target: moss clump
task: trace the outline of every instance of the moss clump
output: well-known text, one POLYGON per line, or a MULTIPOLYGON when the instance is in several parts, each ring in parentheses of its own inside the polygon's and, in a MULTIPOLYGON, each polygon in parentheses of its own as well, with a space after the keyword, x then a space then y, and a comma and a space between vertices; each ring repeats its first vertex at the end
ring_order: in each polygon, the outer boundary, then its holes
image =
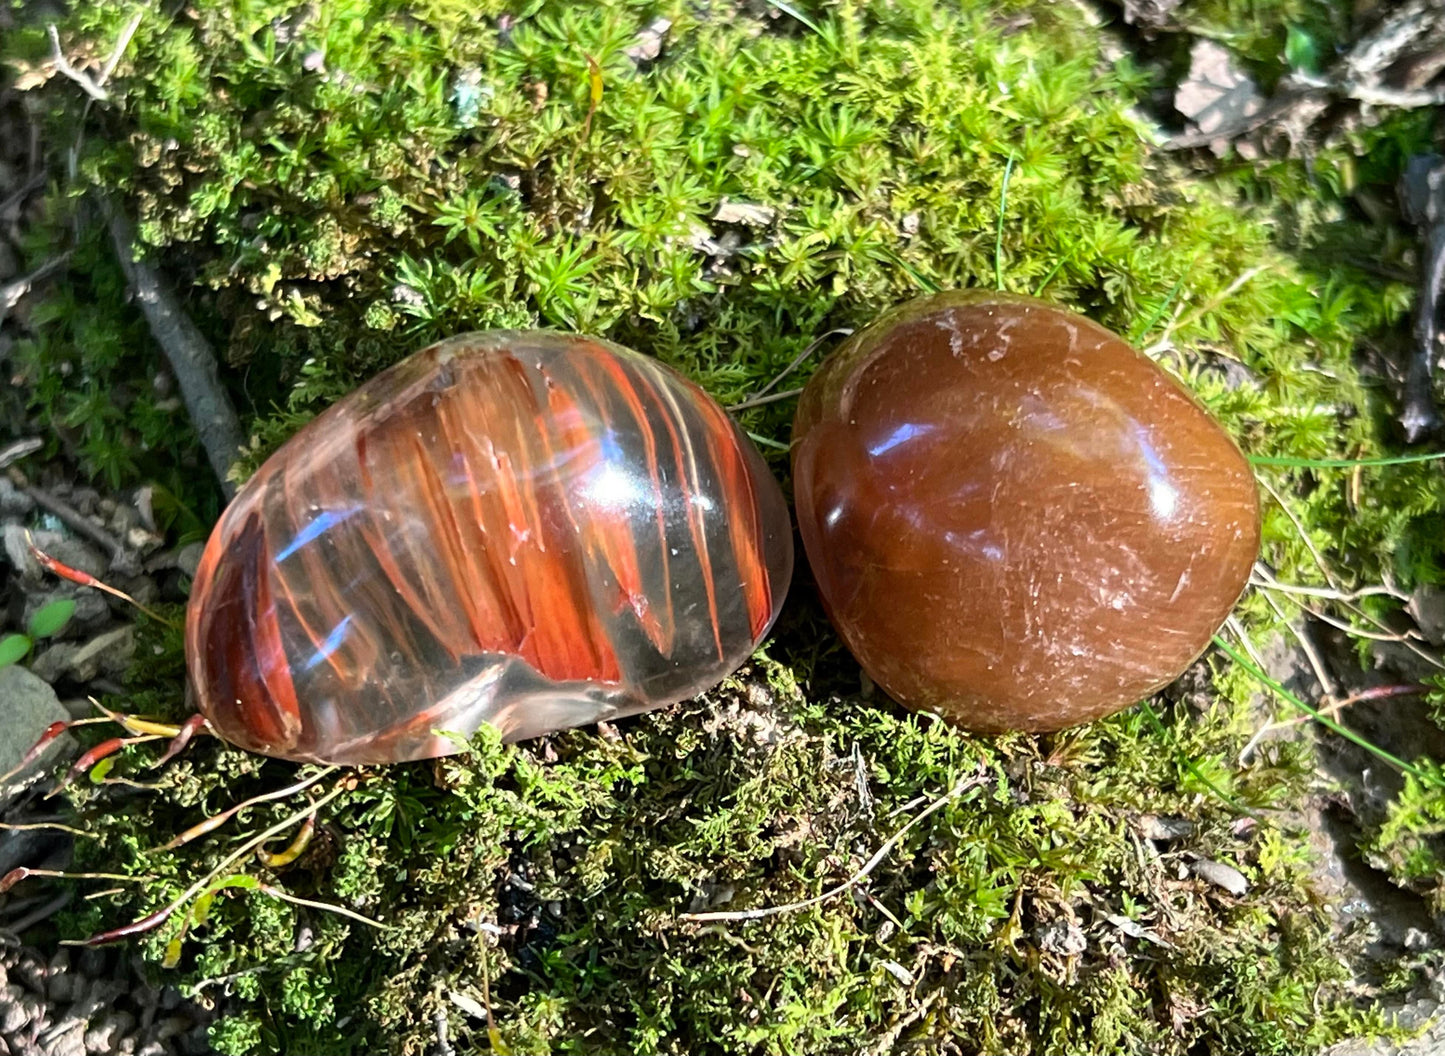
MULTIPOLYGON (((1159 355, 1256 454, 1317 458, 1379 451, 1379 394, 1352 358, 1359 335, 1401 325, 1409 291, 1342 266, 1326 251, 1349 179, 1389 181, 1336 151, 1314 159, 1314 186, 1294 167, 1198 180, 1154 152, 1131 105, 1150 80, 1124 58, 1110 63, 1072 5, 982 2, 838 4, 789 16, 772 6, 629 3, 554 5, 336 0, 302 6, 198 0, 181 14, 146 16, 116 77, 117 106, 94 110, 80 157, 81 182, 120 195, 158 259, 187 280, 192 312, 224 351, 254 438, 248 468, 324 404, 426 340, 468 328, 544 324, 598 332, 674 363, 728 403, 758 388, 825 328, 859 324, 886 305, 935 287, 1002 284, 1079 308, 1159 355)), ((1241 769, 1255 686, 1235 673, 1084 729, 1041 738, 976 739, 870 698, 806 590, 798 591, 765 654, 705 699, 623 724, 505 750, 484 737, 459 759, 327 778, 318 839, 291 867, 230 864, 293 894, 380 918, 387 930, 252 892, 218 899, 180 945, 179 979, 230 1001, 212 1039, 223 1052, 427 1052, 441 1013, 458 1041, 479 1049, 487 1032, 471 1012, 485 996, 512 1051, 814 1052, 864 1047, 973 1052, 1310 1052, 1361 1021, 1332 989, 1346 974, 1309 886, 1300 840, 1270 813, 1302 796, 1311 773, 1303 748, 1276 742, 1241 769), (690 907, 750 908, 807 899, 852 874, 909 815, 971 774, 980 780, 917 825, 861 886, 817 905, 752 923, 681 920, 690 907), (1188 870, 1195 856, 1235 865, 1251 886, 1230 897, 1188 870), (1188 837, 1151 838, 1158 815, 1190 819, 1188 837)), ((297 779, 294 768, 210 746, 165 770, 159 797, 86 786, 74 795, 97 837, 81 853, 151 880, 90 904, 66 924, 76 934, 157 909, 298 802, 256 806, 218 835, 174 851, 150 850, 203 814, 297 779)), ((1317 550, 1362 581, 1387 569, 1406 586, 1438 579, 1440 483, 1418 467, 1382 467, 1341 488, 1347 470, 1266 469, 1310 539, 1278 505, 1267 513, 1264 556, 1281 577, 1314 581, 1317 550)), ((56 328, 24 353, 38 409, 58 421, 69 396, 55 378, 83 349, 75 330, 56 328)), ((103 0, 73 13, 63 39, 103 54, 131 9, 103 0)), ((179 704, 178 639, 136 683, 146 705, 179 704)), ((749 410, 744 424, 764 441, 786 442, 788 408, 749 410)), ((75 128, 76 94, 60 81, 44 89, 58 127, 75 128)), ((1250 597, 1241 616, 1261 631, 1299 610, 1250 597)), ((138 412, 97 419, 97 441, 122 449, 138 412)), ((22 62, 44 57, 44 27, 28 27, 11 47, 22 62)), ((95 306, 139 337, 112 283, 95 306)), ((139 945, 160 963, 181 918, 139 945)), ((1422 131, 1403 121, 1379 132, 1406 151, 1422 131)), ((102 381, 132 366, 95 366, 102 381)))

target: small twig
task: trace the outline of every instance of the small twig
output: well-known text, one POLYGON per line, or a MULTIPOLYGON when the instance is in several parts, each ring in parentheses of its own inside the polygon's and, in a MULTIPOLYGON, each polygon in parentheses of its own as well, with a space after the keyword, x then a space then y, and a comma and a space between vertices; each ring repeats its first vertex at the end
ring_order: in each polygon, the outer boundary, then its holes
POLYGON ((2 217, 13 208, 23 203, 30 194, 44 186, 46 176, 43 170, 32 176, 19 188, 0 202, 0 217, 2 217))
POLYGON ((1409 596, 1398 589, 1383 585, 1374 585, 1351 591, 1280 582, 1263 563, 1255 563, 1255 575, 1260 578, 1251 580, 1249 585, 1259 589, 1273 590, 1283 593, 1343 602, 1352 602, 1369 596, 1388 596, 1400 600, 1408 600, 1409 596))
POLYGON ((1249 268, 1234 278, 1228 286, 1203 304, 1187 312, 1183 310, 1185 305, 1182 300, 1170 322, 1165 328, 1159 341, 1145 350, 1145 354, 1152 358, 1172 347, 1172 335, 1175 330, 1202 317, 1218 308, 1226 302, 1237 292, 1261 273, 1269 269, 1270 265, 1262 264, 1249 268))
POLYGON ((833 328, 818 336, 805 347, 783 371, 778 374, 765 386, 745 401, 730 406, 727 410, 735 412, 786 398, 803 391, 800 389, 766 398, 773 388, 810 358, 826 339, 836 335, 850 335, 854 332, 852 328, 833 328))
POLYGON ((257 888, 260 892, 283 901, 313 909, 340 915, 368 925, 379 930, 392 930, 390 926, 339 905, 307 899, 289 894, 274 886, 262 883, 257 888))
POLYGON ((144 17, 145 11, 141 9, 136 11, 123 28, 115 46, 96 80, 97 85, 104 85, 114 71, 127 48, 133 36, 144 17))
POLYGON ((768 394, 769 395, 753 397, 747 400, 729 407, 728 410, 735 412, 783 401, 798 396, 805 390, 801 387, 768 394))
POLYGON ((1267 666, 1262 658, 1255 649, 1253 644, 1240 621, 1236 615, 1231 614, 1226 620, 1226 624, 1239 642, 1244 651, 1260 670, 1267 670, 1267 666))
POLYGON ((317 773, 287 787, 258 795, 217 814, 209 816, 163 845, 160 850, 173 850, 218 828, 232 817, 244 810, 262 803, 283 799, 302 792, 334 771, 336 767, 328 766, 317 773))
POLYGON ((1335 87, 1336 92, 1356 101, 1371 105, 1410 109, 1432 106, 1445 105, 1445 91, 1415 90, 1399 90, 1378 86, 1346 83, 1335 87))
POLYGON ((1002 240, 1006 215, 1008 188, 1015 161, 1014 155, 1010 153, 1003 176, 998 217, 997 221, 994 260, 994 268, 996 289, 1002 291, 1004 287, 1002 276, 1002 240))
POLYGON ((76 836, 88 838, 93 837, 95 833, 58 822, 38 821, 29 823, 0 822, 0 830, 15 830, 19 831, 34 830, 48 830, 59 831, 76 836))
POLYGON ((107 102, 111 96, 87 74, 73 67, 63 53, 57 28, 53 23, 46 26, 52 47, 52 60, 57 71, 79 85, 94 101, 107 102))
POLYGON ((139 921, 83 940, 61 940, 61 945, 95 946, 115 941, 150 930, 162 923, 193 898, 202 892, 217 878, 280 833, 304 821, 307 816, 316 813, 349 789, 343 784, 339 784, 323 797, 306 808, 287 817, 247 840, 235 851, 221 860, 211 871, 188 887, 182 894, 162 909, 139 921))
POLYGON ((4 322, 9 313, 36 284, 68 264, 72 251, 67 251, 46 261, 29 274, 20 277, 0 287, 0 323, 4 322))
POLYGON ((4 469, 13 463, 44 447, 44 441, 37 437, 22 439, 0 449, 0 469, 4 469))
POLYGON ((1327 583, 1333 588, 1338 590, 1339 586, 1320 552, 1316 547, 1303 524, 1276 489, 1267 481, 1257 475, 1258 483, 1273 499, 1293 525, 1327 583))
POLYGON ((113 202, 105 202, 113 243, 126 278, 179 384, 186 408, 226 498, 234 496, 234 486, 228 479, 229 470, 243 443, 239 421, 221 382, 217 360, 204 336, 181 309, 174 295, 151 265, 138 259, 133 252, 134 233, 127 218, 113 202))
POLYGON ((1284 625, 1299 643, 1322 690, 1326 703, 1337 698, 1337 687, 1304 621, 1292 622, 1274 597, 1266 595, 1264 599, 1284 625))
POLYGON ((813 906, 837 896, 869 876, 894 848, 913 828, 962 793, 983 784, 986 776, 977 772, 960 780, 899 829, 894 835, 884 842, 863 867, 845 881, 814 897, 793 903, 742 911, 720 911, 680 914, 678 919, 693 921, 749 921, 787 913, 813 906))
POLYGON ((1422 261, 1413 329, 1414 346, 1406 367, 1400 422, 1408 442, 1417 442, 1438 431, 1441 421, 1433 390, 1433 367, 1441 351, 1439 326, 1441 305, 1445 298, 1445 159, 1428 155, 1412 159, 1400 180, 1399 195, 1405 216, 1420 229, 1425 248, 1422 261))
POLYGON ((104 529, 96 525, 88 518, 73 507, 37 486, 27 485, 20 489, 39 506, 63 521, 78 533, 85 536, 109 552, 111 562, 115 565, 124 565, 128 556, 121 542, 104 529))
MULTIPOLYGON (((1427 690, 1419 685, 1396 685, 1371 687, 1320 708, 1320 712, 1332 719, 1337 720, 1344 709, 1361 702, 1422 694, 1427 690)), ((1240 752, 1239 761, 1242 765, 1266 734, 1275 730, 1290 728, 1314 721, 1314 717, 1306 714, 1267 724, 1256 733, 1240 752)))

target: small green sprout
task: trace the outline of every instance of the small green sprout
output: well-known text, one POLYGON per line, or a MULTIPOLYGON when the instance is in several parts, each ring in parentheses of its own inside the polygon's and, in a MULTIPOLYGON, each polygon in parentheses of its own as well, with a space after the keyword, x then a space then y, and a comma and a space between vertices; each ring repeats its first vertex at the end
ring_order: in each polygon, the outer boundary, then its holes
POLYGON ((39 641, 56 635, 62 631, 74 614, 76 603, 73 599, 63 598, 48 603, 33 614, 24 633, 14 633, 0 640, 0 667, 19 663, 27 657, 39 641))

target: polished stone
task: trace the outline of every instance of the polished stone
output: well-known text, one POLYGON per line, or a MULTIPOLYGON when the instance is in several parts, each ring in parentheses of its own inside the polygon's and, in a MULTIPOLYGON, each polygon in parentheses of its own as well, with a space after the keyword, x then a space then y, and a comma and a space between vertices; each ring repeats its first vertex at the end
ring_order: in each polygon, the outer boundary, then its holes
POLYGON ((543 332, 494 332, 461 336, 423 350, 372 380, 310 423, 267 461, 224 512, 199 563, 188 613, 186 650, 198 703, 220 735, 243 748, 296 760, 383 764, 455 751, 438 730, 470 735, 486 721, 512 741, 644 710, 696 695, 726 677, 749 656, 775 618, 791 575, 792 535, 782 493, 758 453, 723 410, 697 386, 655 360, 601 340, 543 332))
POLYGON ((1116 335, 1083 317, 1030 298, 982 292, 933 294, 894 310, 846 342, 818 371, 801 397, 794 428, 793 460, 796 512, 808 559, 832 622, 868 674, 894 698, 913 708, 933 710, 975 731, 1053 730, 1103 716, 1146 697, 1175 678, 1201 653, 1240 595, 1255 559, 1259 537, 1256 485, 1247 462, 1220 426, 1166 373, 1116 335))

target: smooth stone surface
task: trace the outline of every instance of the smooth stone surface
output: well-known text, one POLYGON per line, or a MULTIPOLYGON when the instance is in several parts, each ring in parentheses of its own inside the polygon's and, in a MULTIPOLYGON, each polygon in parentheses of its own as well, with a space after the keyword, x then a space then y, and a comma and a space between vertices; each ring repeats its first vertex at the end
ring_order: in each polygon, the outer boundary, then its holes
POLYGON ((830 618, 867 673, 895 699, 981 732, 1054 730, 1100 717, 1142 699, 1174 679, 1201 653, 1245 586, 1259 542, 1257 490, 1249 466, 1229 437, 1175 381, 1116 335, 1083 317, 1029 298, 974 291, 936 294, 897 308, 842 345, 807 385, 794 422, 794 503, 805 548, 830 618))
MULTIPOLYGON (((51 723, 68 720, 70 716, 49 684, 19 664, 0 667, 0 716, 4 716, 0 728, 0 775, 13 769, 51 723)), ((64 734, 53 742, 29 768, 27 774, 15 775, 14 780, 18 781, 53 762, 58 753, 75 745, 69 734, 64 734)))
POLYGON ((198 567, 187 618, 187 654, 199 706, 224 738, 247 749, 296 760, 384 764, 457 750, 437 729, 468 735, 489 721, 511 741, 648 709, 696 695, 726 677, 749 656, 778 613, 793 567, 790 520, 779 488, 756 450, 721 408, 697 386, 654 360, 605 341, 546 332, 494 332, 461 336, 423 350, 377 377, 309 424, 264 464, 222 515, 198 567))

